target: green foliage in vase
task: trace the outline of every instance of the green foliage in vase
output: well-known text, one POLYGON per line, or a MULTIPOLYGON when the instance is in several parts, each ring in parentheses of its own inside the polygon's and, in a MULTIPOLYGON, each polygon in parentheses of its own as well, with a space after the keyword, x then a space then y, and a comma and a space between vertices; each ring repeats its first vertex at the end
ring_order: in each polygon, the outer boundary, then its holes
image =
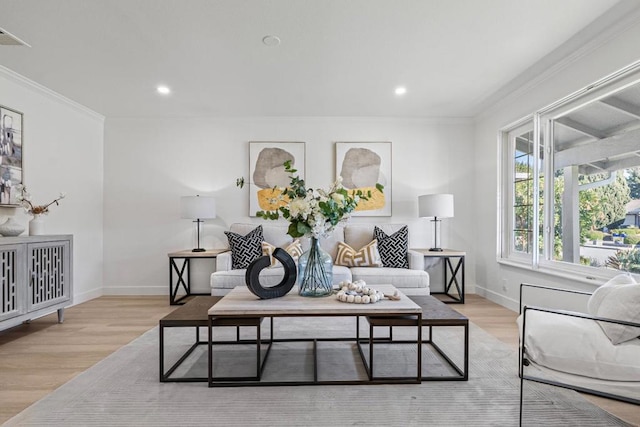
MULTIPOLYGON (((347 220, 355 209, 361 200, 367 200, 372 197, 371 191, 365 191, 360 190, 350 191, 342 186, 342 177, 338 178, 327 190, 307 188, 304 180, 296 175, 297 170, 292 167, 291 162, 287 160, 284 164, 285 172, 289 173, 290 183, 272 202, 276 203, 280 202, 281 206, 277 210, 269 211, 257 211, 256 216, 270 220, 276 220, 281 217, 289 221, 288 234, 295 238, 305 236, 321 237, 330 234, 337 225, 347 220)), ((378 183, 375 188, 382 193, 384 187, 378 183)))

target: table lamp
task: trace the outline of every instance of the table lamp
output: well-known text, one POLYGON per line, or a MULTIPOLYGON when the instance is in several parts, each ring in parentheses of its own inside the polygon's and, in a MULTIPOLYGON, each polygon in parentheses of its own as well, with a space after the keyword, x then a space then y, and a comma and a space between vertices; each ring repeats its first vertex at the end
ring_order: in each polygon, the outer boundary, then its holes
POLYGON ((438 230, 441 220, 440 218, 449 218, 454 216, 454 202, 452 194, 431 194, 419 196, 418 202, 419 217, 433 217, 432 221, 434 224, 434 242, 433 247, 428 250, 440 252, 442 251, 438 237, 438 230))
POLYGON ((198 195, 194 196, 185 196, 181 197, 181 218, 188 219, 193 219, 196 224, 197 232, 197 247, 192 250, 194 252, 203 252, 206 250, 200 247, 200 224, 205 219, 211 219, 216 218, 216 207, 215 198, 206 196, 202 197, 198 195))

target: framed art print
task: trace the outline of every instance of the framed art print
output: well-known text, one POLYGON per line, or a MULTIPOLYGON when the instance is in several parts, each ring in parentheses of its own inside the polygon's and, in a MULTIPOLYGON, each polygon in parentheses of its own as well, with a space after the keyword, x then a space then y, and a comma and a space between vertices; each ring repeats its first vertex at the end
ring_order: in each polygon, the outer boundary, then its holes
POLYGON ((372 195, 369 200, 360 202, 352 215, 359 216, 392 216, 392 194, 391 176, 392 170, 391 142, 336 142, 336 174, 342 177, 344 187, 350 190, 361 190, 365 192, 371 191, 372 195), (376 183, 382 184, 384 188, 382 193, 376 189, 376 183))
POLYGON ((23 117, 22 113, 0 105, 0 206, 18 206, 18 201, 16 200, 17 190, 17 185, 22 183, 23 168, 22 161, 22 151, 23 117))
POLYGON ((275 187, 284 188, 288 186, 290 182, 289 176, 284 169, 284 162, 290 160, 293 168, 297 170, 296 174, 303 180, 305 176, 305 142, 250 142, 249 152, 250 158, 250 180, 249 189, 250 195, 249 216, 256 216, 257 211, 274 211, 285 202, 280 197, 282 191, 275 187))

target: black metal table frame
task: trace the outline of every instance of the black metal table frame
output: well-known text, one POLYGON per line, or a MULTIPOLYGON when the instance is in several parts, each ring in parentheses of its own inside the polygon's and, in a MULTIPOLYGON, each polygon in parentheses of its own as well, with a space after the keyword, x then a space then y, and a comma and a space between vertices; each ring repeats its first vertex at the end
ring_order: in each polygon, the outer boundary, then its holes
MULTIPOLYGON (((464 321, 454 321, 448 325, 446 320, 439 319, 437 324, 430 324, 430 319, 422 317, 421 329, 428 326, 428 338, 421 343, 430 345, 447 363, 450 367, 456 371, 457 375, 445 376, 422 376, 421 381, 468 381, 469 351, 469 330, 468 319, 464 321), (433 339, 433 327, 462 327, 464 331, 463 354, 463 367, 461 368, 454 362, 450 358, 433 339)), ((405 340, 393 340, 393 327, 405 327, 409 326, 413 327, 414 325, 403 324, 390 326, 386 325, 377 327, 389 326, 389 336, 385 338, 376 338, 374 341, 390 344, 413 344, 413 341, 405 340)), ((373 337, 373 330, 374 326, 370 321, 370 337, 373 337)), ((402 318, 407 323, 411 323, 410 319, 402 318)))
MULTIPOLYGON (((169 295, 170 301, 170 305, 179 305, 184 304, 183 300, 189 296, 198 295, 211 295, 208 293, 191 293, 190 286, 190 263, 191 257, 183 256, 177 256, 175 257, 169 257, 169 282, 170 290, 169 295), (180 285, 185 290, 186 294, 177 299, 176 298, 180 285), (176 259, 184 259, 181 267, 180 268, 176 262, 176 259), (174 271, 176 275, 175 288, 174 285, 174 271), (186 281, 184 275, 186 269, 186 281)), ((206 256, 200 255, 199 254, 198 259, 205 259, 216 258, 217 255, 206 256)))
POLYGON ((452 300, 440 300, 444 303, 459 304, 464 304, 465 280, 465 255, 442 255, 444 266, 444 291, 440 292, 430 292, 431 295, 445 295, 452 300), (454 284, 458 294, 457 296, 450 293, 451 288, 454 284), (458 258, 458 261, 454 268, 451 258, 458 258), (460 274, 460 281, 458 281, 458 274, 460 274))
MULTIPOLYGON (((371 374, 364 352, 361 347, 361 342, 368 343, 370 338, 360 338, 359 327, 359 318, 362 314, 355 315, 352 313, 341 315, 333 313, 328 315, 315 314, 311 315, 299 314, 284 314, 271 317, 272 322, 274 317, 356 317, 356 337, 334 338, 273 338, 273 322, 271 326, 271 338, 268 342, 270 347, 273 343, 286 342, 313 342, 313 352, 314 376, 313 380, 293 381, 255 381, 247 380, 243 377, 221 380, 213 377, 213 330, 216 326, 211 323, 217 318, 232 319, 236 316, 209 316, 208 365, 208 387, 250 386, 287 386, 310 385, 352 385, 375 384, 420 384, 422 376, 421 368, 422 364, 421 351, 417 351, 416 377, 394 377, 374 378, 371 374), (357 344, 361 360, 367 376, 367 380, 326 380, 322 381, 318 379, 318 373, 317 342, 347 342, 351 341, 357 344)), ((410 314, 403 313, 399 314, 375 314, 380 317, 397 317, 401 315, 411 318, 415 316, 415 323, 420 324, 422 317, 421 313, 410 314)), ((412 343, 417 344, 419 350, 422 339, 422 328, 417 328, 417 341, 412 343)), ((268 351, 260 368, 260 377, 268 358, 268 351)))
MULTIPOLYGON (((159 326, 159 364, 160 382, 208 382, 208 377, 190 377, 170 378, 173 373, 193 352, 198 346, 209 344, 209 340, 200 340, 200 327, 207 327, 200 322, 196 322, 192 325, 163 325, 162 322, 159 326), (195 328, 195 340, 186 352, 165 372, 164 353, 164 328, 175 328, 173 327, 195 328)), ((261 364, 260 331, 260 327, 257 325, 257 334, 256 339, 241 339, 240 326, 234 326, 236 329, 236 341, 213 341, 212 345, 244 345, 249 344, 257 346, 257 365, 255 377, 248 377, 248 380, 252 380, 259 379, 267 357, 271 348, 271 342, 273 338, 272 332, 269 340, 261 342, 268 345, 265 357, 261 364)), ((273 332, 273 319, 271 318, 271 329, 273 332)), ((229 325, 225 325, 217 327, 232 327, 229 325)))

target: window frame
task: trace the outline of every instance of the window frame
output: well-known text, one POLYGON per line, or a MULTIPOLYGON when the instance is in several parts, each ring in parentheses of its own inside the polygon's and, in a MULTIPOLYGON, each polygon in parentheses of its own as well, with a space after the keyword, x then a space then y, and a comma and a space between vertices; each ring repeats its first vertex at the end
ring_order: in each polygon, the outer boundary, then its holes
MULTIPOLYGON (((528 115, 500 130, 499 136, 500 156, 499 180, 500 184, 498 226, 500 231, 498 242, 498 257, 509 259, 517 263, 530 264, 533 260, 533 255, 537 249, 537 242, 533 246, 532 253, 528 254, 515 250, 514 243, 514 186, 515 178, 514 174, 515 158, 515 144, 511 142, 523 133, 534 131, 534 153, 536 141, 533 115, 528 115)), ((534 172, 534 208, 536 202, 535 197, 537 185, 534 172)), ((534 156, 534 171, 537 166, 537 156, 534 156)))
POLYGON ((593 284, 601 283, 621 272, 616 270, 587 266, 553 259, 554 231, 552 226, 554 213, 554 197, 549 195, 554 195, 554 179, 545 179, 542 201, 540 197, 540 170, 547 177, 554 177, 554 147, 551 132, 553 121, 585 106, 634 85, 640 84, 640 60, 597 81, 498 130, 498 238, 497 259, 498 263, 514 266, 593 284), (514 214, 513 193, 515 158, 515 145, 511 143, 511 137, 516 133, 521 133, 532 127, 534 134, 534 201, 532 229, 536 231, 531 254, 525 254, 515 251, 513 245, 514 234, 513 221, 514 214), (541 220, 544 227, 541 240, 539 237, 541 220), (544 147, 543 160, 540 159, 540 147, 544 147), (542 219, 540 217, 540 203, 543 203, 542 219))

